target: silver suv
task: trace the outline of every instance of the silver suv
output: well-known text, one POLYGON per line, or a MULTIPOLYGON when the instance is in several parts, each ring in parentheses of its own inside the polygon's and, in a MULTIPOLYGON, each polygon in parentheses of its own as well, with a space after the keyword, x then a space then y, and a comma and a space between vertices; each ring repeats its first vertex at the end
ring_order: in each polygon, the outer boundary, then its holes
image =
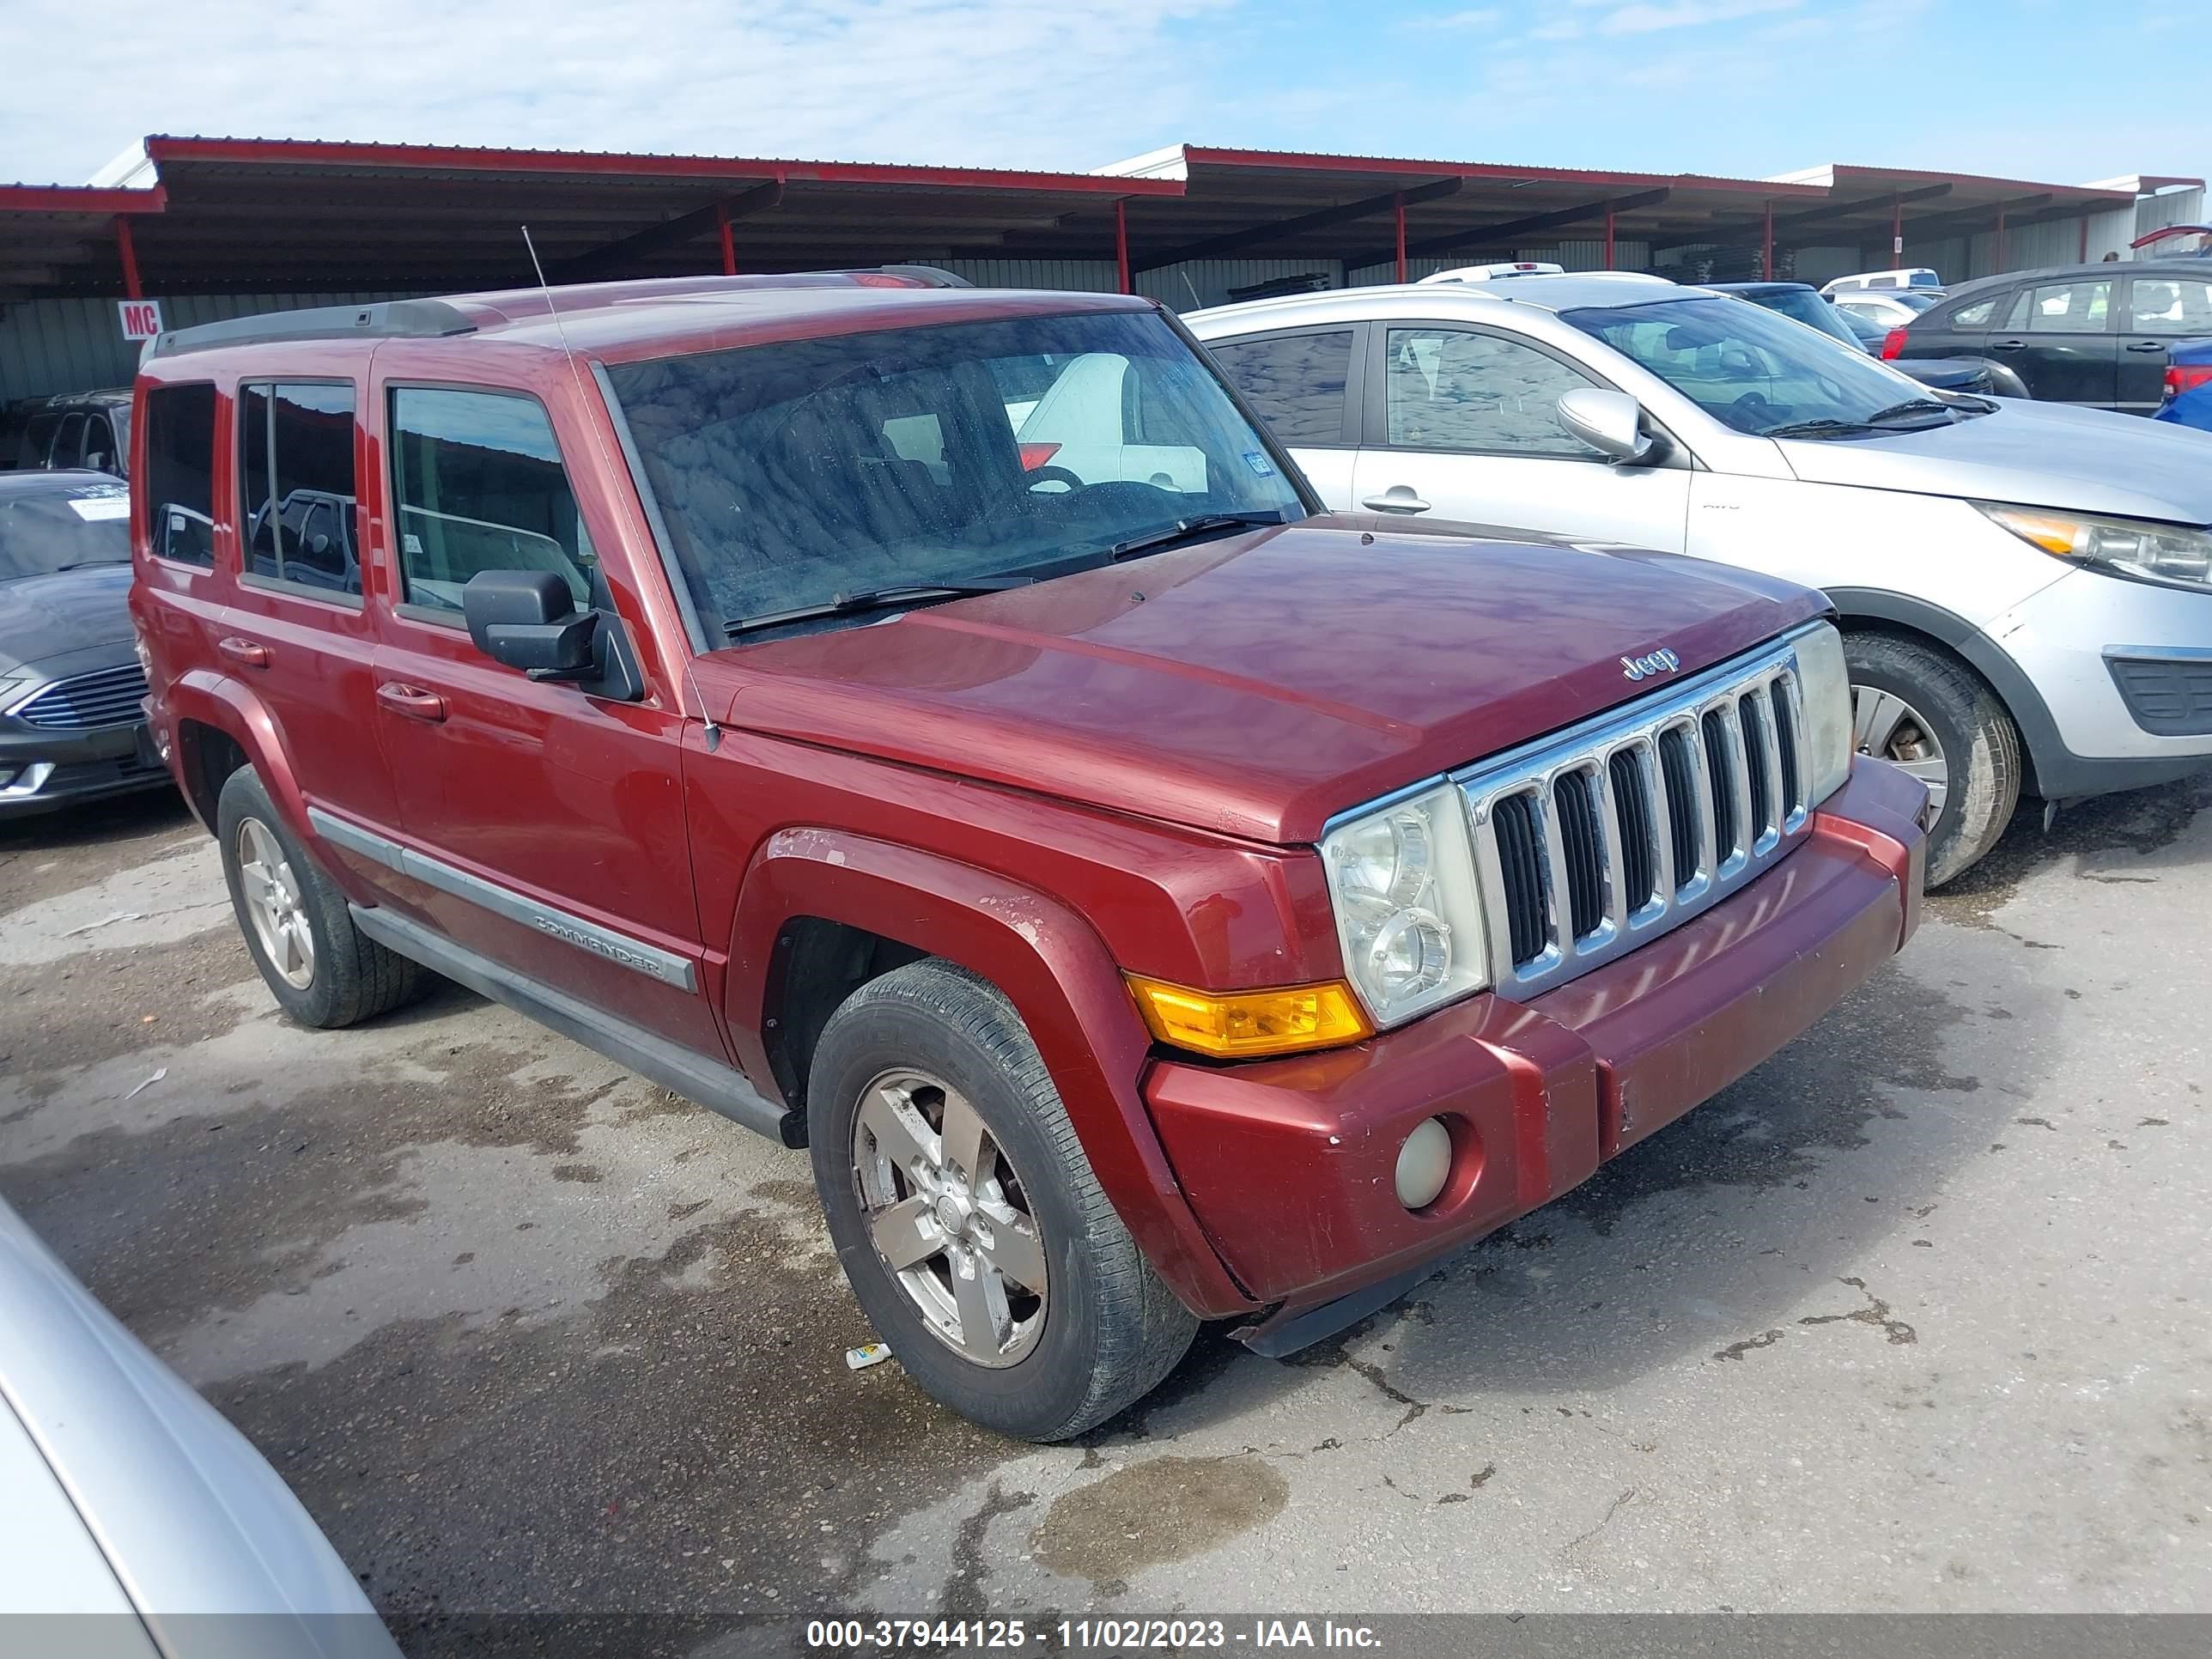
POLYGON ((2095 410, 1936 393, 1841 342, 1732 298, 1631 274, 1476 273, 1451 280, 1291 296, 1197 313, 1184 320, 1293 453, 1329 507, 1402 519, 1464 520, 1692 554, 1824 588, 1846 622, 1859 750, 1893 760, 1927 781, 1939 800, 1927 872, 1932 885, 1960 874, 1996 843, 2024 791, 2053 801, 2166 781, 2212 765, 2212 453, 2203 434, 2095 410))

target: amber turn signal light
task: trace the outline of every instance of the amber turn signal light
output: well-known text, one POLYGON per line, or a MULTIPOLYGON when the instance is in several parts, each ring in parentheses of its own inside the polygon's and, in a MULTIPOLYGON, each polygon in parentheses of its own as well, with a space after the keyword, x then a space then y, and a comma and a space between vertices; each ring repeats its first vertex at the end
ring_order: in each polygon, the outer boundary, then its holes
POLYGON ((1347 986, 1338 981, 1285 988, 1229 993, 1203 992, 1132 975, 1125 976, 1152 1035, 1161 1043, 1214 1057, 1228 1059, 1255 1058, 1348 1044, 1370 1036, 1374 1030, 1347 986))

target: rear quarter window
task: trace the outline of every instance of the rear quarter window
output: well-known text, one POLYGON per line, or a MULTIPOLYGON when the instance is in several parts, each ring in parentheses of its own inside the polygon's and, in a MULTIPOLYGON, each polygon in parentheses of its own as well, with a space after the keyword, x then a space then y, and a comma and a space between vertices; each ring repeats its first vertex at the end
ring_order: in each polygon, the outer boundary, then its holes
POLYGON ((213 463, 216 426, 216 390, 210 383, 155 386, 146 393, 145 489, 149 550, 157 556, 206 568, 213 566, 213 463))

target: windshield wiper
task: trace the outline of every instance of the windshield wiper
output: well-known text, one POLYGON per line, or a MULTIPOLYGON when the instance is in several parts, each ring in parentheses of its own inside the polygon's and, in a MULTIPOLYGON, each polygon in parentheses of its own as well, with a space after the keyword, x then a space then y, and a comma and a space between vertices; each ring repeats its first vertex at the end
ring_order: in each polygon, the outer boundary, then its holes
POLYGON ((723 628, 726 636, 735 638, 750 632, 817 619, 1005 591, 1032 583, 1036 579, 1023 575, 956 582, 900 585, 837 595, 826 602, 727 621, 723 628))
POLYGON ((1947 422, 1950 419, 1951 411, 1948 406, 1935 399, 1922 397, 1906 400, 1877 411, 1865 418, 1866 424, 1874 425, 1899 416, 1931 411, 1943 416, 1947 422))
POLYGON ((1821 417, 1790 422, 1764 429, 1757 434, 1771 438, 1837 436, 1875 430, 1867 422, 1821 417))
POLYGON ((131 561, 128 556, 118 558, 88 559, 66 562, 52 567, 56 573, 102 566, 128 565, 131 561))
POLYGON ((1285 509, 1211 514, 1178 520, 1156 532, 1117 543, 1108 552, 1109 563, 1164 550, 1196 538, 1224 530, 1268 525, 1280 525, 1285 522, 1285 509))

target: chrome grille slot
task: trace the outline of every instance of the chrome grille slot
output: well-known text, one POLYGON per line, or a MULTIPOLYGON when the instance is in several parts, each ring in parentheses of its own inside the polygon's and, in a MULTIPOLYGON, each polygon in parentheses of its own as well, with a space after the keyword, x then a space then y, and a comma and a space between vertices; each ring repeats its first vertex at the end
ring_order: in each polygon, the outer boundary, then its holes
POLYGON ((135 662, 62 680, 46 687, 15 710, 16 716, 29 724, 46 729, 88 729, 136 722, 143 717, 140 704, 148 690, 144 673, 135 662))
POLYGON ((1670 823, 1673 890, 1678 895, 1697 881, 1702 869, 1701 846, 1708 816, 1704 808, 1698 769, 1688 730, 1678 727, 1662 732, 1658 744, 1665 775, 1665 799, 1670 823))
POLYGON ((1776 825, 1771 811, 1775 793, 1767 718, 1764 711, 1764 698, 1757 692, 1745 695, 1738 703, 1739 718, 1745 746, 1750 805, 1749 834, 1754 842, 1770 833, 1776 825))
POLYGON ((1691 917, 1752 878, 1800 838, 1808 823, 1802 714, 1796 694, 1794 646, 1788 641, 1648 696, 1604 718, 1455 775, 1468 805, 1497 992, 1508 997, 1530 996, 1568 980, 1691 917))
POLYGON ((1711 808, 1716 849, 1723 863, 1740 851, 1738 801, 1734 776, 1735 751, 1728 723, 1721 708, 1706 709, 1700 720, 1706 766, 1708 794, 1711 808))
POLYGON ((1622 907, 1632 915, 1643 910, 1656 896, 1658 845, 1656 816, 1658 802, 1648 772, 1648 750, 1640 745, 1617 750, 1607 765, 1621 850, 1620 887, 1622 907))
POLYGON ((1565 858, 1571 936, 1577 941, 1595 933, 1606 919, 1605 862, 1595 792, 1589 775, 1577 769, 1561 774, 1553 785, 1554 812, 1565 858))
POLYGON ((1778 675, 1769 686, 1783 792, 1783 807, 1784 817, 1802 809, 1804 803, 1804 781, 1798 764, 1794 686, 1787 675, 1778 675))
POLYGON ((1517 968, 1529 963, 1547 950, 1552 932, 1544 872, 1545 858, 1538 837, 1534 799, 1524 793, 1500 799, 1492 811, 1492 829, 1508 936, 1509 960, 1517 968))

